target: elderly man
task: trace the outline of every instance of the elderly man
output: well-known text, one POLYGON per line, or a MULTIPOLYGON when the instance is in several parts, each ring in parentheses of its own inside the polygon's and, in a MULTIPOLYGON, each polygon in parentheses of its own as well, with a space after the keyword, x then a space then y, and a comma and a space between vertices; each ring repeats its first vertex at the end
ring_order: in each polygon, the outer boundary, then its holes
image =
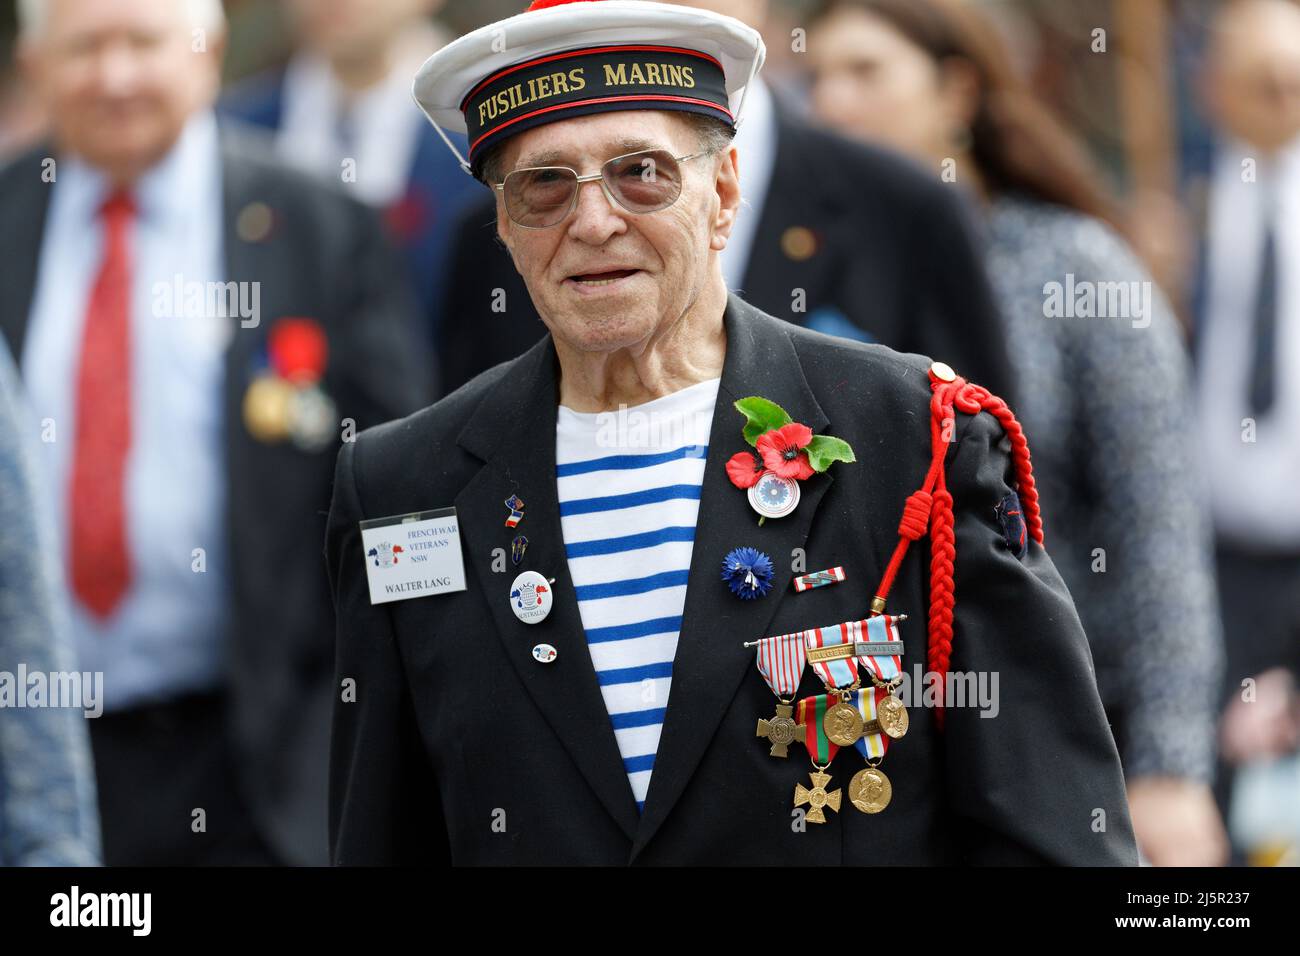
POLYGON ((117 865, 326 861, 326 776, 332 620, 318 556, 302 543, 319 540, 337 443, 352 430, 418 408, 429 395, 427 373, 411 343, 409 298, 373 213, 350 198, 276 165, 265 149, 212 118, 225 22, 218 0, 25 0, 20 6, 20 56, 51 118, 53 138, 0 172, 0 326, 19 362, 42 441, 42 480, 54 493, 79 669, 103 673, 105 713, 90 723, 106 863, 117 865))
POLYGON ((686 7, 606 0, 545 4, 466 36, 431 57, 416 79, 417 98, 437 127, 468 131, 466 167, 497 193, 499 231, 550 334, 536 346, 418 414, 364 433, 340 452, 326 548, 338 614, 338 681, 331 768, 331 837, 334 863, 863 864, 1006 862, 1117 864, 1136 861, 1117 752, 1100 707, 1087 645, 1069 596, 1045 553, 1025 441, 1005 404, 938 363, 801 329, 761 313, 727 291, 719 261, 740 211, 739 154, 729 141, 764 53, 759 35, 736 20, 686 7))

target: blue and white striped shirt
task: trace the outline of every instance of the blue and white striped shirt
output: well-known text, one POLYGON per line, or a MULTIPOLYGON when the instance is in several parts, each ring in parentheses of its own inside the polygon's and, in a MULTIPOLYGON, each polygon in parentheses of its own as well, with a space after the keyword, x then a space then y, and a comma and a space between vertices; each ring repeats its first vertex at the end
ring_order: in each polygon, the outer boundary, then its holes
POLYGON ((683 612, 711 422, 720 380, 715 378, 641 405, 615 412, 579 413, 560 405, 557 418, 557 489, 566 554, 588 646, 638 809, 644 806, 665 715, 674 660, 683 612))

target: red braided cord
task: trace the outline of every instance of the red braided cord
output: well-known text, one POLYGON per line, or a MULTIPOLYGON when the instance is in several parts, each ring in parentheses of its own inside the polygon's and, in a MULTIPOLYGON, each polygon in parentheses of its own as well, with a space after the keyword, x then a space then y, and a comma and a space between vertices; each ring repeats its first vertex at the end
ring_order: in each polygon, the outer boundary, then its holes
POLYGON ((952 647, 955 598, 955 527, 952 498, 947 489, 944 463, 950 440, 955 431, 954 409, 973 415, 986 410, 997 419, 1010 441, 1014 475, 1028 531, 1041 546, 1043 542, 1042 522, 1027 440, 1013 413, 1002 399, 958 377, 947 383, 931 374, 931 421, 932 461, 922 488, 908 497, 899 526, 900 539, 872 603, 872 613, 883 613, 885 601, 911 541, 919 539, 928 521, 931 541, 931 581, 927 655, 927 667, 937 685, 936 725, 942 730, 944 723, 943 679, 949 668, 952 647), (953 432, 944 434, 947 423, 953 432))

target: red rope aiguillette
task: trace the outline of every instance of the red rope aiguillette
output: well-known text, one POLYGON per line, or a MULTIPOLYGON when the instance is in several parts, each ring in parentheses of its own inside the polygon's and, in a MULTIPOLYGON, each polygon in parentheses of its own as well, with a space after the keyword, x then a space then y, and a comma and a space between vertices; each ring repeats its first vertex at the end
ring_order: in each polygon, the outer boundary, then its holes
POLYGON ((973 415, 985 410, 997 419, 1010 440, 1016 487, 1022 503, 1027 529, 1040 546, 1043 542, 1042 523, 1027 441, 1012 411, 1002 399, 958 376, 946 381, 930 369, 932 459, 922 487, 907 498, 898 528, 899 540, 871 604, 873 614, 884 613, 886 599, 911 542, 920 539, 929 529, 931 545, 930 592, 927 656, 927 669, 939 683, 936 724, 943 728, 943 678, 949 667, 953 636, 955 536, 952 498, 946 487, 945 458, 955 434, 955 411, 973 415))

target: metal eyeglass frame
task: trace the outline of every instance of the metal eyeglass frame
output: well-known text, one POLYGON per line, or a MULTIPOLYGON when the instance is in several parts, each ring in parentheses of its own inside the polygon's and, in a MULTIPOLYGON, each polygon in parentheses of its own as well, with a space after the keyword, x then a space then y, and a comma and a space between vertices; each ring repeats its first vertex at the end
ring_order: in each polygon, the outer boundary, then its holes
MULTIPOLYGON (((655 148, 638 150, 616 156, 602 164, 600 172, 583 176, 570 166, 555 166, 524 167, 513 170, 499 183, 493 184, 493 188, 504 196, 504 187, 510 176, 519 173, 547 170, 562 170, 572 173, 576 179, 567 210, 553 223, 542 226, 532 226, 520 223, 510 215, 511 221, 521 229, 547 229, 560 225, 574 212, 581 187, 584 183, 600 181, 602 191, 612 206, 633 215, 645 215, 671 207, 680 197, 680 188, 677 196, 670 202, 656 209, 640 212, 629 209, 616 199, 604 177, 604 170, 611 164, 629 157, 648 153, 669 151, 655 148)), ((711 153, 713 149, 671 158, 679 164, 711 153)), ((510 214, 510 204, 506 203, 507 214, 510 214)))

